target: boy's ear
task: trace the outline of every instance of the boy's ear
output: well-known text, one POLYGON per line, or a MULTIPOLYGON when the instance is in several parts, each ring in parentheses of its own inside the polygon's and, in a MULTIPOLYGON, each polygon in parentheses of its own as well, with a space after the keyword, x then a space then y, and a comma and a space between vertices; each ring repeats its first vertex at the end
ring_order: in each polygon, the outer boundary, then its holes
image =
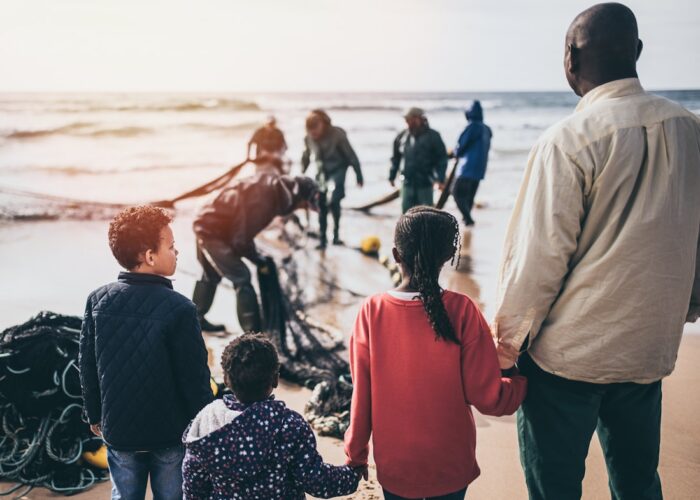
POLYGON ((279 381, 279 375, 280 377, 279 371, 278 371, 273 378, 272 382, 271 383, 271 388, 274 389, 278 387, 279 381))
POLYGON ((155 264, 154 257, 155 252, 153 250, 149 249, 144 252, 144 260, 143 262, 147 265, 152 266, 155 264))

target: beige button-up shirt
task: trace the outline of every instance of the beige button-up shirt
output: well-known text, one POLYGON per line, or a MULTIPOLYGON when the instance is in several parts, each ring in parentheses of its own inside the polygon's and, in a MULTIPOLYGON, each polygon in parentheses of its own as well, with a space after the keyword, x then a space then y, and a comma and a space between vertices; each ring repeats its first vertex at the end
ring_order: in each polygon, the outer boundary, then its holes
POLYGON ((519 349, 527 339, 530 357, 545 371, 570 379, 598 383, 626 382, 649 383, 660 379, 673 371, 684 323, 697 319, 700 308, 700 118, 674 102, 646 93, 636 78, 611 81, 592 90, 581 99, 574 114, 547 130, 532 150, 507 232, 500 275, 496 320, 500 339, 519 349))

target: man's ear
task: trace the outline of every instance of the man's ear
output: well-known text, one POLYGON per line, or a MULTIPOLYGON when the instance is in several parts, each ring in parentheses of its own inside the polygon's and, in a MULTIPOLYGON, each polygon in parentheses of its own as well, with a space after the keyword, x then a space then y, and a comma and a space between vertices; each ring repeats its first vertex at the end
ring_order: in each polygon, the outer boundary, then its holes
POLYGON ((579 57, 578 50, 572 43, 568 43, 566 47, 565 54, 565 63, 566 69, 568 73, 573 75, 577 72, 579 63, 578 59, 579 57))
POLYGON ((397 249, 394 246, 392 249, 392 255, 396 263, 401 263, 401 259, 397 249))
POLYGON ((641 39, 638 40, 637 51, 636 60, 639 60, 639 58, 642 52, 643 48, 643 43, 641 39))

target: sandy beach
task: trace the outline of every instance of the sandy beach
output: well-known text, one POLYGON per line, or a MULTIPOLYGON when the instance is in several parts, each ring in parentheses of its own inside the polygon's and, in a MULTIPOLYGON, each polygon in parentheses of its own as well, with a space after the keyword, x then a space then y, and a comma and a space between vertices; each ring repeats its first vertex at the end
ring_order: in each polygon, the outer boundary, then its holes
MULTIPOLYGON (((0 329, 22 322, 42 309, 81 315, 84 299, 91 289, 116 277, 118 269, 106 245, 106 221, 6 223, 0 227, 0 260, 4 261, 4 284, 0 292, 0 329)), ((375 261, 350 248, 365 234, 379 234, 385 253, 390 248, 393 223, 398 207, 390 204, 371 217, 348 212, 344 228, 348 248, 331 247, 324 258, 311 249, 295 255, 311 302, 319 303, 308 312, 348 335, 362 296, 383 291, 391 286, 388 272, 375 261)), ((662 442, 660 471, 666 499, 694 499, 700 488, 700 422, 696 417, 700 409, 700 395, 693 389, 700 381, 700 376, 694 366, 700 356, 700 324, 687 325, 675 371, 664 383, 662 442)), ((442 276, 444 286, 470 295, 480 303, 488 319, 493 315, 500 250, 508 214, 507 210, 492 209, 476 211, 477 227, 463 233, 460 267, 446 269, 442 276)), ((469 487, 468 497, 475 499, 521 499, 527 496, 519 460, 514 417, 496 418, 477 415, 478 436, 477 455, 483 474, 469 487)), ((173 226, 180 253, 174 288, 186 295, 190 294, 198 272, 190 223, 191 206, 183 206, 173 226)), ((609 498, 604 460, 598 442, 594 439, 589 453, 583 498, 591 500, 609 498)), ((211 320, 224 322, 234 334, 239 329, 233 314, 235 301, 232 289, 221 286, 211 313, 211 320)), ((302 411, 311 391, 285 382, 275 393, 296 411, 302 411)), ((340 440, 320 437, 319 448, 327 462, 339 464, 345 460, 340 440)), ((363 482, 357 493, 345 498, 362 499, 381 499, 382 495, 372 467, 369 481, 363 482)), ((220 379, 219 352, 228 339, 206 336, 206 342, 211 351, 212 373, 220 379)), ((110 485, 106 482, 76 497, 87 499, 108 498, 110 485)), ((39 499, 59 496, 36 488, 24 498, 39 499)), ((270 252, 276 252, 274 233, 260 244, 270 252)))

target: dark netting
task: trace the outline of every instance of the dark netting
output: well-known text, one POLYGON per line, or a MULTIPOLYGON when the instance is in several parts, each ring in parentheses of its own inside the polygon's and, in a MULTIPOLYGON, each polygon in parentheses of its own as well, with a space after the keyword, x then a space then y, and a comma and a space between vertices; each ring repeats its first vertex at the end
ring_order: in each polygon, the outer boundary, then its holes
POLYGON ((0 478, 21 483, 0 495, 9 495, 26 486, 41 486, 66 494, 77 493, 107 478, 106 471, 91 466, 82 460, 82 452, 98 450, 103 442, 91 434, 89 427, 82 419, 82 402, 78 366, 78 355, 81 318, 42 312, 25 323, 5 330, 0 335, 0 419, 2 423, 2 436, 0 440, 0 478))
POLYGON ((288 257, 279 271, 271 259, 258 274, 264 318, 264 329, 276 344, 280 355, 282 377, 288 380, 313 389, 312 395, 305 407, 304 416, 319 434, 342 438, 349 424, 349 413, 352 388, 348 363, 335 351, 343 345, 340 336, 314 321, 303 312, 306 308, 298 282, 295 260, 288 257))

